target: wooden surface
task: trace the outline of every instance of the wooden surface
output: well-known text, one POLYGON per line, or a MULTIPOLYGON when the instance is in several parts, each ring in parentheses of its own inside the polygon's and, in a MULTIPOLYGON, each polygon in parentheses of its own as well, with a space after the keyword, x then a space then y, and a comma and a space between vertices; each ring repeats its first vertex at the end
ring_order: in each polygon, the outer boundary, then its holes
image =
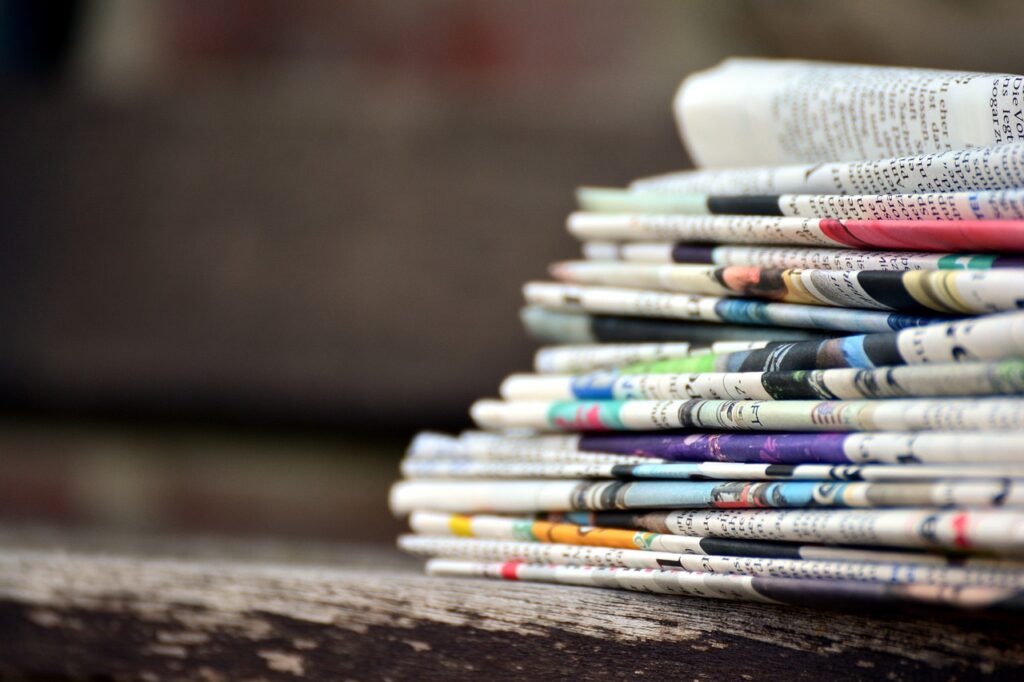
POLYGON ((5 675, 164 680, 281 679, 478 679, 586 677, 590 679, 972 679, 1019 679, 1024 670, 1024 628, 1013 614, 968 614, 939 610, 872 612, 797 609, 568 587, 431 578, 421 575, 418 564, 385 547, 282 544, 209 540, 157 540, 0 527, 0 672, 5 675))

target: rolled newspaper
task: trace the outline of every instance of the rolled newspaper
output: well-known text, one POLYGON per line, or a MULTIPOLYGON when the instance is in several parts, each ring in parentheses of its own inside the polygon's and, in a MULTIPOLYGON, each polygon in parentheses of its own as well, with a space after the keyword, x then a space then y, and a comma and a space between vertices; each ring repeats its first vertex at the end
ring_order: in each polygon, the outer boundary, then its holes
POLYGON ((850 480, 884 482, 893 481, 923 481, 947 479, 1024 478, 1024 463, 1014 464, 979 463, 969 466, 959 464, 899 466, 888 465, 768 464, 712 462, 690 463, 650 463, 628 464, 600 462, 598 455, 593 461, 551 462, 508 461, 483 461, 467 459, 438 459, 406 458, 401 464, 402 475, 408 479, 444 479, 448 480, 477 479, 563 479, 576 478, 597 479, 738 480, 742 481, 783 480, 821 481, 826 480, 850 480))
MULTIPOLYGON (((935 566, 969 565, 1019 568, 1021 563, 1004 560, 927 552, 921 548, 914 550, 897 550, 889 548, 811 544, 800 542, 774 541, 678 535, 620 528, 600 527, 532 518, 485 515, 470 515, 419 511, 411 513, 409 527, 416 533, 425 535, 506 540, 681 553, 693 555, 722 555, 804 560, 905 562, 935 566)), ((837 511, 831 513, 875 513, 871 511, 837 511)))
POLYGON ((1024 94, 1023 76, 788 60, 734 58, 685 78, 676 95, 673 109, 691 158, 700 166, 725 167, 881 159, 995 145, 1024 140, 1024 121, 1017 117, 1024 94))
POLYGON ((676 429, 778 431, 896 431, 902 430, 997 431, 1024 431, 1024 398, 994 398, 948 399, 845 400, 827 401, 801 400, 764 401, 756 400, 639 400, 515 401, 479 400, 471 406, 471 416, 481 429, 530 429, 564 431, 622 431, 676 429))
MULTIPOLYGON (((899 235, 910 239, 904 223, 921 222, 925 225, 956 221, 972 225, 959 240, 964 248, 1022 251, 1021 222, 1024 217, 1024 190, 1018 189, 972 192, 953 192, 926 194, 882 194, 858 195, 790 194, 755 196, 728 196, 697 194, 674 194, 634 191, 618 188, 582 187, 577 192, 577 200, 581 209, 595 213, 764 216, 888 222, 893 220, 897 225, 888 226, 893 238, 899 235), (986 232, 982 223, 994 223, 994 233, 986 232)), ((957 237, 934 227, 921 229, 918 238, 927 237, 945 248, 948 240, 957 237)), ((823 229, 827 235, 832 225, 826 222, 823 229)), ((903 244, 905 248, 929 248, 903 244)))
POLYGON ((517 561, 536 564, 613 567, 641 569, 686 571, 723 575, 735 575, 812 580, 850 580, 859 582, 928 585, 952 585, 1024 590, 1024 571, 1012 568, 938 566, 904 561, 897 563, 888 562, 753 558, 730 556, 698 556, 694 554, 557 544, 542 544, 502 540, 405 535, 399 538, 398 545, 402 550, 416 555, 493 562, 517 561))
POLYGON ((853 510, 831 509, 753 510, 679 510, 673 511, 575 513, 557 516, 557 520, 604 527, 638 529, 674 535, 833 544, 945 549, 965 551, 985 551, 1005 556, 1024 557, 1024 512, 1016 509, 865 509, 853 510))
POLYGON ((711 353, 627 366, 620 369, 621 373, 640 374, 785 371, 849 367, 864 368, 910 364, 973 362, 1024 358, 1024 312, 1012 312, 977 317, 955 322, 924 326, 893 332, 851 336, 820 341, 770 343, 764 347, 727 353, 711 353))
MULTIPOLYGON (((784 245, 837 248, 903 250, 946 252, 996 252, 1002 255, 1024 252, 1024 220, 974 220, 964 215, 956 219, 880 220, 849 215, 833 216, 826 213, 812 213, 805 217, 774 217, 770 215, 703 215, 678 212, 654 212, 652 207, 638 204, 613 213, 574 212, 567 219, 567 230, 581 241, 694 242, 709 244, 784 245)), ((1019 197, 1024 212, 1024 193, 1019 197)))
POLYGON ((436 558, 427 561, 426 570, 430 575, 454 577, 476 577, 631 590, 649 593, 781 604, 824 606, 863 606, 867 604, 889 605, 901 602, 937 605, 970 609, 987 608, 1019 609, 1024 602, 1024 594, 1016 589, 978 586, 871 583, 842 580, 819 580, 715 574, 699 572, 581 566, 566 566, 512 562, 482 562, 469 560, 436 558))
POLYGON ((528 480, 405 480, 394 484, 390 492, 390 507, 395 514, 407 514, 417 510, 428 510, 467 513, 527 513, 602 510, 723 508, 907 507, 940 506, 994 507, 1021 507, 1024 503, 1024 480, 1000 478, 923 482, 743 481, 650 481, 528 480))
POLYGON ((716 296, 736 296, 791 303, 892 311, 931 315, 937 312, 949 314, 979 314, 1016 310, 1024 307, 1024 269, 892 272, 876 271, 837 271, 810 269, 776 269, 745 266, 662 265, 627 263, 599 263, 584 261, 571 261, 552 264, 551 275, 560 281, 573 284, 657 290, 688 294, 716 296))
POLYGON ((875 160, 682 171, 639 179, 630 184, 631 190, 674 193, 678 194, 699 193, 722 195, 817 194, 896 194, 1010 189, 1024 187, 1024 142, 1011 142, 1005 144, 875 160))
POLYGON ((978 270, 1012 268, 1024 268, 1024 258, 994 254, 934 253, 919 251, 870 251, 842 248, 802 248, 759 246, 710 246, 680 242, 620 242, 588 241, 582 245, 584 259, 600 261, 618 261, 662 264, 675 263, 752 266, 770 268, 804 268, 822 270, 856 270, 902 272, 922 270, 978 270))
POLYGON ((527 303, 558 311, 625 315, 748 325, 765 325, 858 332, 879 332, 932 324, 949 319, 934 315, 913 315, 789 303, 775 303, 743 299, 670 293, 659 291, 540 282, 529 282, 524 287, 524 297, 527 303))
POLYGON ((407 457, 507 462, 629 464, 666 461, 689 462, 749 462, 773 464, 825 463, 830 464, 954 464, 967 465, 979 463, 1024 464, 1024 431, 956 432, 941 431, 889 432, 758 433, 744 432, 706 433, 638 432, 551 434, 536 436, 520 436, 483 432, 466 432, 457 438, 428 433, 417 436, 410 447, 407 457))
POLYGON ((500 388, 501 397, 509 401, 532 400, 684 400, 698 398, 708 399, 759 400, 891 398, 951 396, 1014 395, 1024 393, 1024 359, 992 363, 947 363, 859 369, 849 368, 768 372, 670 374, 626 374, 613 370, 574 375, 513 374, 503 381, 500 388))

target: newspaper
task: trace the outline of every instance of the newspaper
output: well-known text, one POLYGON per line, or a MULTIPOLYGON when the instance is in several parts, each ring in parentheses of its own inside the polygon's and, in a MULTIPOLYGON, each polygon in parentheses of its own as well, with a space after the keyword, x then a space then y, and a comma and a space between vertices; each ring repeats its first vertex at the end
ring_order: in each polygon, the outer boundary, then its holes
POLYGON ((986 479, 892 482, 774 481, 615 481, 515 479, 509 480, 405 480, 394 484, 390 493, 390 507, 395 514, 408 514, 417 510, 428 510, 467 513, 527 513, 595 510, 726 508, 898 507, 943 506, 995 507, 1024 507, 1024 479, 991 478, 986 479))
POLYGON ((514 374, 501 383, 501 400, 479 400, 470 409, 478 431, 418 434, 410 444, 388 502, 416 534, 399 538, 401 549, 428 558, 427 571, 434 575, 499 578, 788 604, 941 604, 969 608, 1022 608, 1024 593, 1024 77, 762 60, 733 60, 686 80, 675 101, 686 141, 702 169, 639 179, 626 188, 581 187, 568 225, 587 259, 555 263, 550 272, 557 281, 527 283, 522 320, 529 334, 550 343, 534 356, 534 374, 514 374))
POLYGON ((798 371, 682 374, 628 374, 607 370, 578 375, 513 374, 502 381, 500 395, 510 401, 533 400, 682 400, 698 398, 708 399, 757 400, 892 398, 950 396, 1014 395, 1024 393, 1024 359, 992 363, 945 363, 861 369, 848 368, 798 371))
POLYGON ((587 313, 554 311, 536 306, 526 306, 520 312, 520 318, 525 328, 533 338, 546 343, 588 344, 604 342, 686 342, 697 345, 707 345, 724 341, 752 341, 770 338, 777 341, 831 338, 836 333, 820 330, 694 322, 659 318, 641 318, 612 315, 592 315, 587 313))
POLYGON ((968 466, 959 464, 899 466, 888 465, 772 464, 708 462, 694 463, 651 463, 625 464, 580 460, 565 462, 508 461, 482 461, 463 458, 449 459, 406 458, 401 464, 402 475, 407 479, 566 479, 575 478, 598 479, 733 480, 748 481, 771 480, 798 480, 805 481, 850 480, 879 482, 960 479, 1024 478, 1024 462, 1017 464, 978 463, 968 466))
POLYGON ((641 374, 784 371, 839 368, 844 367, 865 368, 911 364, 993 361, 1024 358, 1024 312, 1010 312, 976 317, 954 322, 917 327, 896 332, 855 335, 821 341, 771 343, 762 348, 723 353, 711 353, 627 366, 618 370, 624 373, 641 374))
POLYGON ((469 537, 524 542, 555 543, 635 550, 667 552, 706 556, 710 555, 819 561, 898 562, 934 566, 966 565, 999 568, 1021 568, 1021 563, 1002 559, 938 553, 921 549, 899 550, 884 547, 840 546, 795 542, 706 537, 639 531, 626 528, 599 527, 524 517, 454 514, 438 512, 416 511, 409 517, 409 526, 416 534, 455 537, 469 537))
POLYGON ((789 245, 834 248, 875 249, 944 252, 995 252, 1001 255, 1024 252, 1024 220, 977 220, 964 217, 952 219, 892 219, 886 216, 834 216, 821 212, 799 217, 781 217, 769 215, 707 215, 651 212, 650 207, 639 205, 617 213, 573 212, 567 219, 567 230, 581 241, 694 242, 713 244, 789 245))
POLYGON ((678 293, 717 296, 739 296, 792 303, 932 314, 936 313, 977 314, 1016 310, 1024 306, 1024 269, 959 271, 950 270, 901 272, 763 268, 751 266, 660 265, 631 263, 599 263, 584 261, 569 261, 552 264, 550 270, 553 277, 570 284, 662 290, 678 293))
POLYGON ((1024 187, 1024 142, 1011 142, 1004 144, 877 160, 683 171, 639 179, 629 184, 632 190, 665 192, 681 194, 703 193, 717 195, 832 194, 896 194, 1011 189, 1024 187))
POLYGON ((500 437, 495 434, 468 433, 459 438, 432 432, 421 432, 415 436, 408 449, 402 466, 427 468, 436 463, 444 464, 455 461, 466 463, 481 462, 531 464, 566 464, 599 465, 637 464, 661 461, 657 458, 625 454, 609 454, 577 451, 573 445, 574 437, 558 436, 545 436, 526 438, 500 437))
POLYGON ((860 332, 886 331, 930 324, 948 319, 933 315, 913 315, 876 311, 854 310, 805 304, 764 302, 752 300, 611 287, 590 286, 545 282, 529 282, 523 288, 526 303, 560 311, 654 317, 720 323, 787 326, 791 327, 860 332))
POLYGON ((634 191, 618 188, 581 187, 577 192, 577 201, 582 210, 597 213, 804 217, 845 220, 924 221, 998 221, 999 231, 1008 233, 1000 243, 1014 246, 989 248, 984 250, 998 250, 1002 248, 1021 252, 1020 220, 1024 218, 1024 189, 971 192, 956 192, 925 194, 881 194, 859 195, 793 194, 755 196, 726 196, 695 194, 689 195, 634 191))
POLYGON ((700 510, 659 511, 635 513, 624 512, 578 513, 557 516, 557 520, 595 526, 639 529, 675 535, 794 542, 991 552, 1001 556, 1024 557, 1024 511, 1013 509, 922 509, 886 509, 700 510))
POLYGON ((860 582, 927 585, 981 586, 1024 591, 1024 571, 1014 568, 936 566, 911 562, 887 563, 864 561, 843 561, 755 558, 731 556, 706 556, 658 551, 648 551, 565 544, 545 544, 500 540, 404 535, 399 538, 398 545, 403 551, 421 556, 493 562, 516 561, 535 564, 611 567, 695 572, 724 575, 738 575, 813 580, 848 580, 860 582))
POLYGON ((699 166, 725 167, 881 159, 1024 141, 1024 80, 1023 76, 787 60, 730 58, 716 67, 686 77, 673 102, 677 121, 691 157, 699 166))
POLYGON ((551 374, 579 373, 592 370, 604 369, 712 353, 726 353, 765 347, 770 341, 758 340, 754 341, 722 341, 713 343, 707 347, 695 347, 687 343, 650 343, 586 344, 554 346, 539 349, 534 356, 534 368, 540 374, 551 374))
POLYGON ((493 462, 577 463, 586 464, 634 464, 668 462, 723 462, 781 464, 823 463, 828 464, 1024 464, 1024 431, 996 431, 984 433, 931 431, 920 432, 808 433, 676 433, 668 432, 632 433, 587 433, 517 436, 468 430, 456 438, 428 432, 417 434, 405 455, 411 459, 460 459, 493 462))
POLYGON ((711 264, 721 266, 753 266, 767 268, 804 268, 822 270, 871 270, 897 272, 924 270, 982 270, 998 268, 1024 268, 1024 258, 992 254, 936 253, 917 251, 870 251, 834 248, 803 248, 760 246, 708 246, 685 243, 661 242, 615 242, 589 241, 582 244, 583 257, 589 260, 614 262, 711 264))
POLYGON ((534 366, 539 373, 575 373, 595 369, 663 360, 673 358, 690 356, 691 344, 684 342, 671 343, 597 344, 585 344, 540 348, 535 355, 534 366))
POLYGON ((663 400, 503 401, 484 399, 474 403, 470 410, 474 422, 482 429, 532 429, 561 431, 648 430, 671 429, 786 431, 857 431, 940 430, 957 431, 1024 430, 1024 398, 983 398, 961 399, 939 399, 850 400, 840 401, 789 400, 773 401, 751 400, 663 400))
POLYGON ((1024 602, 1024 595, 1020 590, 978 586, 870 583, 844 580, 810 580, 791 578, 759 577, 682 571, 531 564, 520 562, 483 562, 455 559, 430 559, 425 569, 430 575, 454 577, 477 577, 632 590, 641 592, 768 603, 834 607, 838 605, 858 606, 904 602, 948 606, 968 609, 991 608, 1019 609, 1024 602))

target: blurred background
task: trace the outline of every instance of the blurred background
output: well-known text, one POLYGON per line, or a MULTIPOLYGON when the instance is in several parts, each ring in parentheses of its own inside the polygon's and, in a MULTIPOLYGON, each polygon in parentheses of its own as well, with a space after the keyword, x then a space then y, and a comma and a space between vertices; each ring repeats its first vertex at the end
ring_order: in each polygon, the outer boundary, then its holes
POLYGON ((1022 4, 1009 0, 914 0, 905 2, 528 0, 513 3, 475 0, 330 1, 258 0, 0 0, 0 521, 156 531, 390 542, 400 526, 386 512, 386 491, 407 441, 418 428, 457 430, 469 426, 465 408, 476 397, 494 394, 503 375, 528 367, 532 348, 516 321, 522 281, 543 276, 547 262, 577 254, 562 225, 577 184, 621 185, 633 178, 688 166, 671 118, 670 101, 680 78, 733 54, 827 59, 1020 73, 1022 4))

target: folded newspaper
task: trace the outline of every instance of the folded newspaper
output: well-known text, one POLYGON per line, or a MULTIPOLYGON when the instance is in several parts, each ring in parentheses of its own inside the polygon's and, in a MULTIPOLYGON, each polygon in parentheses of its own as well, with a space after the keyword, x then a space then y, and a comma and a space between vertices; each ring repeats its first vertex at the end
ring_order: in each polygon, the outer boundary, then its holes
POLYGON ((674 116, 697 169, 649 175, 621 188, 582 188, 566 226, 583 251, 551 266, 552 281, 526 283, 521 318, 528 333, 541 342, 532 368, 520 368, 469 410, 477 428, 454 436, 424 431, 412 441, 389 499, 393 513, 408 516, 411 533, 398 538, 400 549, 425 558, 431 575, 621 589, 668 595, 835 607, 900 602, 969 609, 1024 609, 1024 124, 1024 76, 758 59, 732 59, 684 80, 674 99, 674 116))

